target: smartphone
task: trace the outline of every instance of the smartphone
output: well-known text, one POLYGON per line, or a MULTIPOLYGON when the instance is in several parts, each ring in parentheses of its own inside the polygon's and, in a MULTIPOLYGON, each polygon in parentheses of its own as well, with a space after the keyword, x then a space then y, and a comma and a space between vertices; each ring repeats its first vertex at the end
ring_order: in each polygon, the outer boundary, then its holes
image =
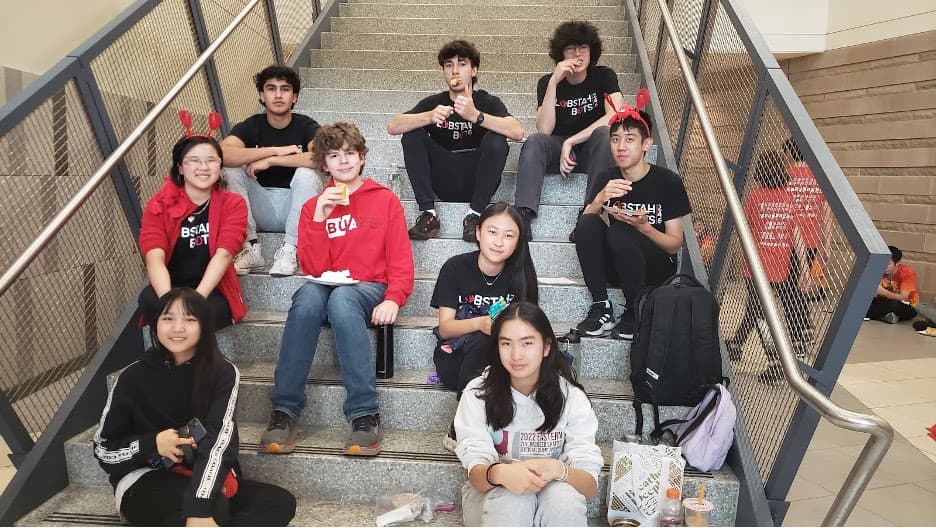
POLYGON ((489 309, 489 315, 492 321, 496 319, 500 314, 509 304, 504 297, 500 297, 489 309))

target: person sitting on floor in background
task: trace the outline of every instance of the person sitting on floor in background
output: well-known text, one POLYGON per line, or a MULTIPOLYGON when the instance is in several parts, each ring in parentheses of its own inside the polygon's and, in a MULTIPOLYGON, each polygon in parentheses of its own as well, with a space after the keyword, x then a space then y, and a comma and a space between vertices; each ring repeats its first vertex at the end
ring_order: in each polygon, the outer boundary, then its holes
POLYGON ((247 240, 235 258, 235 267, 239 276, 262 269, 265 264, 257 238, 257 231, 285 233, 282 246, 275 252, 269 274, 274 277, 293 275, 297 269, 296 247, 300 211, 307 200, 321 191, 322 182, 312 169, 311 143, 320 125, 315 120, 305 115, 293 112, 300 90, 300 78, 293 69, 283 66, 271 65, 255 75, 254 81, 265 112, 253 115, 233 127, 229 135, 221 142, 225 155, 225 180, 231 190, 241 195, 248 203, 248 227, 247 240))
POLYGON ((902 250, 894 246, 888 246, 891 256, 885 269, 875 296, 872 300, 866 314, 866 318, 895 324, 900 321, 909 320, 915 317, 917 313, 914 307, 919 301, 919 295, 916 284, 916 272, 909 266, 901 263, 903 256, 902 250))
POLYGON ((408 233, 412 240, 424 240, 437 237, 441 227, 434 206, 434 195, 448 202, 469 202, 469 210, 463 221, 463 240, 473 243, 480 213, 490 202, 499 185, 508 154, 507 139, 518 141, 523 139, 525 131, 519 120, 511 116, 500 98, 476 88, 481 55, 471 42, 456 40, 443 45, 438 54, 438 63, 442 68, 447 90, 424 98, 411 110, 393 117, 387 127, 389 135, 401 135, 406 170, 421 213, 408 233))
MULTIPOLYGON (((549 55, 557 63, 554 71, 540 78, 537 85, 536 131, 528 137, 522 148, 519 160, 515 198, 515 203, 528 222, 537 217, 546 171, 567 175, 573 171, 588 172, 587 196, 593 196, 601 187, 596 187, 599 174, 614 165, 609 147, 608 123, 616 108, 624 103, 616 73, 611 68, 597 65, 602 52, 602 43, 595 25, 584 21, 570 21, 559 24, 549 43, 549 55), (610 96, 610 102, 606 102, 606 95, 610 96)), ((574 232, 569 241, 574 241, 574 232)))
POLYGON ((603 465, 603 458, 595 440, 598 423, 595 413, 581 385, 574 380, 570 367, 559 352, 558 344, 548 319, 539 306, 526 302, 516 302, 507 307, 497 319, 491 332, 492 342, 489 351, 490 367, 466 386, 455 417, 455 427, 458 440, 456 453, 469 476, 462 489, 462 506, 465 526, 586 526, 586 501, 597 493, 598 475, 603 465))
POLYGON ((344 447, 345 454, 371 456, 379 454, 383 434, 379 413, 375 368, 367 326, 393 324, 414 287, 413 252, 407 235, 403 206, 392 191, 370 179, 362 179, 367 150, 364 137, 354 124, 338 122, 321 128, 315 138, 313 157, 317 170, 331 178, 321 194, 309 200, 303 208, 299 229, 298 253, 303 269, 315 278, 325 273, 349 270, 348 280, 308 281, 294 293, 286 321, 274 378, 271 419, 258 448, 265 453, 289 453, 294 451, 297 421, 306 403, 306 383, 323 323, 328 322, 333 332, 346 395, 343 412, 352 429, 344 447))
POLYGON ((211 311, 210 325, 214 331, 242 319, 247 310, 233 265, 233 259, 245 239, 247 224, 247 208, 241 196, 220 188, 221 165, 223 160, 222 150, 217 141, 208 135, 189 135, 178 140, 172 149, 172 163, 165 184, 147 203, 144 209, 139 235, 140 251, 144 258, 149 285, 140 292, 139 301, 142 320, 145 325, 152 325, 157 315, 158 299, 173 287, 184 286, 193 288, 208 301, 211 311))
POLYGON ((616 165, 597 176, 596 185, 576 226, 575 244, 584 279, 593 300, 586 317, 577 327, 580 333, 591 336, 604 336, 609 330, 613 338, 632 339, 636 316, 634 304, 643 287, 658 285, 676 272, 676 256, 683 243, 683 217, 691 212, 688 196, 679 175, 669 170, 646 162, 643 154, 653 146, 650 117, 640 109, 649 97, 644 89, 637 96, 637 108, 623 106, 610 120, 610 146, 616 165), (608 293, 608 284, 620 286, 626 301, 619 323, 615 324, 613 309, 608 293), (607 209, 610 225, 606 225, 600 214, 607 209))
MULTIPOLYGON (((466 384, 479 375, 488 364, 488 349, 494 344, 490 336, 494 317, 490 315, 491 308, 499 303, 519 301, 538 303, 537 277, 523 230, 525 226, 522 217, 515 207, 503 202, 489 205, 481 215, 477 228, 478 250, 454 256, 448 259, 440 270, 430 304, 438 310, 439 326, 434 330, 438 340, 433 356, 439 378, 445 386, 456 391, 459 399, 466 384)), ((454 424, 443 441, 444 446, 452 452, 455 448, 454 424)))
POLYGON ((239 441, 235 413, 239 375, 237 367, 221 355, 212 327, 213 309, 202 295, 189 288, 174 288, 161 297, 155 308, 158 318, 150 328, 154 346, 120 373, 112 386, 94 437, 94 453, 115 491, 116 507, 122 521, 133 525, 244 526, 286 526, 295 514, 296 500, 289 491, 274 485, 244 479, 238 461, 239 441), (190 423, 193 418, 199 419, 205 437, 180 436, 178 429, 190 423))

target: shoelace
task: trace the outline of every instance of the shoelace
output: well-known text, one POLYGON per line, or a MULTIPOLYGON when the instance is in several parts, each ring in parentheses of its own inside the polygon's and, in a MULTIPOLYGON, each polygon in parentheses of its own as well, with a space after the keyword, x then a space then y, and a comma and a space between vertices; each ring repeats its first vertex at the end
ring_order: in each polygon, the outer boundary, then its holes
POLYGON ((373 416, 366 416, 356 419, 352 423, 352 430, 355 431, 367 430, 372 426, 376 426, 377 422, 373 416))
POLYGON ((288 428, 288 424, 289 418, 285 413, 279 412, 274 412, 268 430, 271 430, 284 428, 288 428))
POLYGON ((588 318, 598 318, 602 317, 605 313, 606 309, 606 305, 602 302, 600 303, 594 303, 590 309, 588 314, 588 318))

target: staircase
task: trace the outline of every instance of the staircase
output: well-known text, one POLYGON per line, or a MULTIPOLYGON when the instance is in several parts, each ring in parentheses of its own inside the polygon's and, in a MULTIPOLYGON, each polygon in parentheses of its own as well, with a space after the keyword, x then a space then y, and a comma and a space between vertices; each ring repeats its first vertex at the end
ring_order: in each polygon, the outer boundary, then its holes
MULTIPOLYGON (((455 456, 442 449, 441 440, 452 420, 456 404, 454 394, 426 381, 433 364, 435 310, 428 306, 439 268, 449 256, 476 248, 459 238, 467 203, 438 203, 443 238, 413 243, 416 269, 415 291, 402 311, 395 330, 396 376, 378 383, 385 436, 382 455, 374 459, 348 458, 340 455, 347 428, 340 408, 344 399, 331 330, 323 330, 307 385, 308 406, 302 415, 296 451, 290 456, 257 455, 255 448, 270 412, 273 373, 291 294, 303 281, 297 277, 277 279, 254 273, 241 279, 250 311, 245 321, 219 334, 222 350, 241 370, 238 415, 241 442, 240 461, 248 477, 285 486, 299 497, 296 525, 373 525, 375 495, 393 488, 417 489, 458 504, 465 473, 455 456)), ((390 116, 409 109, 421 98, 445 88, 435 54, 443 42, 462 37, 474 42, 482 53, 478 86, 500 97, 529 133, 534 131, 535 81, 554 66, 546 53, 548 37, 559 22, 574 18, 594 21, 603 35, 604 51, 600 62, 617 70, 624 98, 630 102, 640 83, 624 8, 615 0, 579 0, 574 7, 563 0, 432 0, 432 4, 410 4, 413 0, 384 0, 378 4, 354 0, 340 4, 340 15, 322 37, 322 49, 311 50, 311 67, 301 71, 303 88, 297 109, 323 123, 350 121, 363 130, 369 150, 365 175, 385 183, 391 162, 403 165, 400 140, 385 133, 390 116)), ((547 177, 538 219, 533 224, 532 254, 540 278, 568 277, 573 284, 540 285, 540 303, 560 334, 583 318, 590 299, 581 277, 574 246, 567 242, 585 186, 585 175, 547 177)), ((628 342, 589 338, 582 341, 584 384, 599 419, 598 439, 607 463, 611 461, 611 441, 635 427, 629 383, 628 342)), ((27 525, 118 524, 111 489, 93 457, 90 430, 72 439, 66 447, 71 486, 20 521, 27 525)), ((717 505, 711 524, 733 525, 739 493, 738 481, 727 469, 712 473, 687 471, 683 492, 692 496, 704 482, 707 497, 717 505)), ((504 178, 494 200, 512 201, 520 143, 512 143, 504 178)), ((605 521, 608 467, 602 473, 599 495, 589 502, 588 515, 596 525, 605 521)), ((409 225, 419 213, 407 180, 403 178, 401 196, 409 225)), ((262 234, 263 254, 269 257, 280 243, 282 235, 262 234)), ((437 516, 433 524, 460 525, 462 513, 457 511, 437 516)), ((664 407, 662 419, 685 416, 687 408, 664 407)), ((620 291, 615 291, 611 300, 621 306, 620 291)))

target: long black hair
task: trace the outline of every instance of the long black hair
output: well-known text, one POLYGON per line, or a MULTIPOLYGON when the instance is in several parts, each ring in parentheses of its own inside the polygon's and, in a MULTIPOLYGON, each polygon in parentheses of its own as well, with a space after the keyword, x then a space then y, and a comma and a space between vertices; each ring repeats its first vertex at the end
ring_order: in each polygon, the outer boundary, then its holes
MULTIPOLYGON (((200 336, 195 347, 195 353, 191 361, 194 368, 193 383, 191 398, 191 408, 195 417, 205 421, 213 399, 223 360, 216 338, 209 306, 206 300, 192 288, 176 287, 162 296, 157 303, 156 312, 160 315, 167 313, 175 301, 179 300, 184 313, 195 317, 200 326, 200 336)), ((154 347, 164 353, 169 354, 158 340, 157 329, 159 323, 158 316, 155 324, 151 325, 150 330, 154 347)))
POLYGON ((573 377, 570 365, 564 360, 559 352, 559 346, 551 325, 544 312, 535 304, 528 302, 511 303, 497 319, 492 329, 488 359, 490 366, 480 388, 480 398, 484 400, 487 423, 494 430, 500 430, 508 426, 514 419, 515 411, 511 390, 511 377, 501 361, 499 351, 499 335, 506 321, 519 320, 531 325, 542 337, 544 347, 548 347, 550 353, 543 358, 537 383, 534 388, 536 401, 544 415, 544 421, 536 431, 549 432, 556 426, 565 404, 566 398, 561 389, 560 377, 565 378, 569 384, 583 390, 582 386, 573 377))
POLYGON ((513 253, 506 261, 505 268, 513 279, 511 287, 516 296, 517 300, 538 303, 538 288, 536 271, 531 257, 526 230, 527 225, 518 209, 514 206, 505 202, 500 202, 489 205, 480 216, 478 223, 479 228, 483 227, 484 222, 491 217, 502 214, 507 214, 516 224, 519 230, 517 234, 518 240, 517 245, 513 253))

